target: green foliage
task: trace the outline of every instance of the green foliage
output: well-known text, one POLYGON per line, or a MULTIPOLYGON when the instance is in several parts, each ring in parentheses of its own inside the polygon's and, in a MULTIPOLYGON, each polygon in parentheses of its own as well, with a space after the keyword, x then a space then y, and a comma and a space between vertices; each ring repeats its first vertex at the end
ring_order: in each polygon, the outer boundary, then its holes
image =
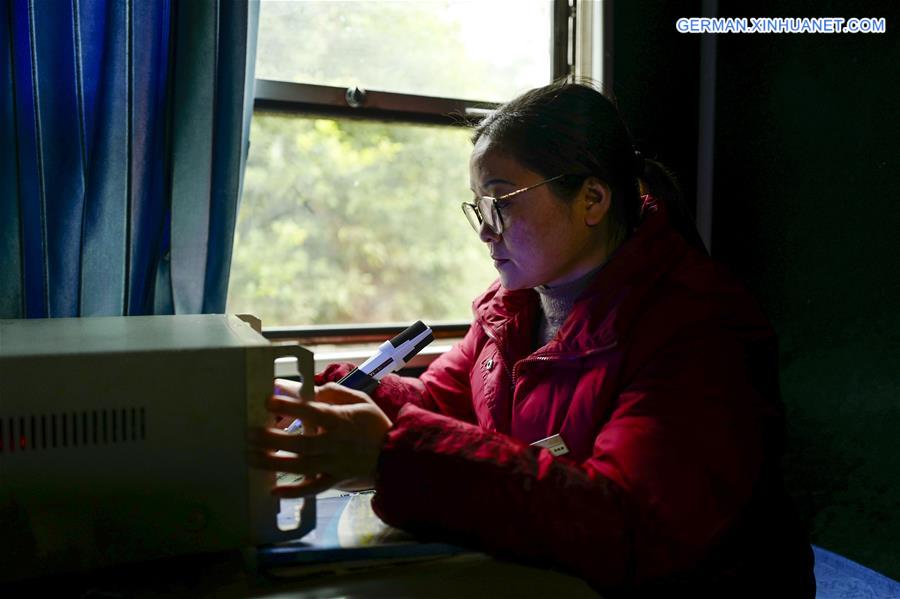
POLYGON ((465 220, 458 204, 469 197, 467 167, 470 148, 467 130, 432 127, 257 114, 253 122, 251 155, 245 174, 245 189, 239 216, 232 267, 228 311, 257 313, 267 325, 455 319, 470 319, 470 302, 496 275, 484 247, 465 220))

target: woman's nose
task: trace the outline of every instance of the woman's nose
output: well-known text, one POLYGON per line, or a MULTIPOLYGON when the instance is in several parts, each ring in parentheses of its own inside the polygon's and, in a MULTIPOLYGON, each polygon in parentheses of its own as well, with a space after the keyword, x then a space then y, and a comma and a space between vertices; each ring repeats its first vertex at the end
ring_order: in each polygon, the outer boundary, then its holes
POLYGON ((481 241, 486 243, 491 242, 495 242, 499 241, 500 237, 494 230, 493 228, 489 226, 486 222, 482 221, 478 233, 479 237, 481 241))

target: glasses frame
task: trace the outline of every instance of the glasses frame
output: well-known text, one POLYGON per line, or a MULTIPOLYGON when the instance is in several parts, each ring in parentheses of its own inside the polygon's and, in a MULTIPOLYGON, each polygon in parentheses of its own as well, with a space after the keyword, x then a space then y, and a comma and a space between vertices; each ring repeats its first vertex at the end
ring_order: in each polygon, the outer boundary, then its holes
POLYGON ((461 207, 468 221, 475 231, 479 233, 482 225, 486 225, 496 235, 502 235, 505 228, 501 211, 498 203, 509 199, 520 194, 538 187, 560 179, 567 176, 567 174, 561 174, 550 178, 520 189, 502 195, 498 197, 488 196, 480 196, 476 202, 462 202, 461 207), (490 216, 490 220, 485 218, 485 211, 490 216), (496 214, 496 224, 491 222, 496 214))

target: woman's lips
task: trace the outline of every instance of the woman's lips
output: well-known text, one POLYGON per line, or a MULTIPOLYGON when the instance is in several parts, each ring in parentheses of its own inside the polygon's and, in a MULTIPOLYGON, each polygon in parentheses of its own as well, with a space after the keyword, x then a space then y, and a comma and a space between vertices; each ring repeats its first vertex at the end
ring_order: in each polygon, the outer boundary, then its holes
POLYGON ((509 259, 504 259, 492 256, 493 261, 495 266, 498 266, 503 264, 509 261, 509 259))

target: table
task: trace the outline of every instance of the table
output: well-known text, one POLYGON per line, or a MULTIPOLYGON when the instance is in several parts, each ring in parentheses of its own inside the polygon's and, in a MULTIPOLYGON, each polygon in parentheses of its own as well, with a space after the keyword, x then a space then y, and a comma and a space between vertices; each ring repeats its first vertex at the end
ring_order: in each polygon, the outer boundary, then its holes
POLYGON ((50 579, 31 580, 0 588, 0 597, 47 596, 101 599, 176 597, 245 597, 275 599, 294 597, 313 599, 341 597, 350 598, 384 597, 399 598, 437 598, 482 597, 501 598, 553 597, 594 598, 600 597, 582 580, 560 573, 498 560, 479 553, 464 554, 415 563, 395 565, 363 571, 325 574, 303 579, 276 579, 254 570, 251 558, 247 552, 234 552, 187 557, 135 564, 95 572, 56 576, 50 579))

